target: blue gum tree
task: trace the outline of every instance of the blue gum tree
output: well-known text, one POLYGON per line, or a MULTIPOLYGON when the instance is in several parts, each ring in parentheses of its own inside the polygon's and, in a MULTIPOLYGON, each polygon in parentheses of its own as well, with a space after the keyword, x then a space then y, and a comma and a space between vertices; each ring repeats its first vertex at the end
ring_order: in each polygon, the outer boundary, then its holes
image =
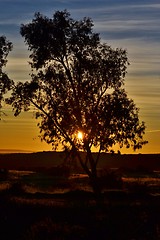
POLYGON ((98 184, 97 165, 101 152, 110 150, 117 143, 122 147, 124 146, 133 148, 135 150, 142 147, 146 142, 143 138, 145 130, 145 123, 139 121, 139 110, 132 99, 128 98, 127 94, 124 88, 124 82, 128 64, 127 51, 122 49, 114 49, 101 41, 99 34, 93 32, 93 22, 89 17, 78 21, 72 19, 69 12, 65 10, 63 11, 56 11, 51 19, 36 12, 34 19, 30 23, 22 25, 20 31, 31 53, 30 55, 32 72, 31 77, 31 81, 24 82, 20 82, 14 86, 12 95, 8 101, 12 106, 16 116, 23 110, 28 112, 33 105, 36 112, 36 118, 40 120, 38 125, 43 140, 50 144, 56 149, 60 145, 69 150, 79 161, 82 167, 89 177, 94 192, 99 194, 100 188, 98 184), (93 158, 92 150, 95 146, 98 152, 97 159, 93 158), (85 159, 82 159, 80 151, 85 152, 85 159))

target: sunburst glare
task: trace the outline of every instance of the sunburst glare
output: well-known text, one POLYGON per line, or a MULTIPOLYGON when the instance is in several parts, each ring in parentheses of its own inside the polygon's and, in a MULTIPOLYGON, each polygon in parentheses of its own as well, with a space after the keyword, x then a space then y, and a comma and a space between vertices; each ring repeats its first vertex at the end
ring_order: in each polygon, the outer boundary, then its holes
POLYGON ((83 133, 80 131, 79 130, 77 136, 79 140, 82 140, 83 138, 83 133))

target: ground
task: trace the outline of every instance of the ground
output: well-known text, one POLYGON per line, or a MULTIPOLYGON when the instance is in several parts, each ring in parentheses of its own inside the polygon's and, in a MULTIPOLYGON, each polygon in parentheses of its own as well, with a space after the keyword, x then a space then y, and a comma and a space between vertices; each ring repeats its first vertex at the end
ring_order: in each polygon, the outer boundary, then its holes
POLYGON ((159 175, 147 175, 148 173, 140 175, 129 173, 130 179, 126 172, 123 178, 124 184, 122 188, 106 189, 98 199, 94 195, 87 186, 87 178, 77 174, 69 178, 59 178, 41 173, 37 173, 22 171, 10 171, 1 179, 0 188, 0 233, 1 239, 6 240, 12 239, 21 240, 49 240, 53 239, 60 240, 88 240, 92 239, 126 240, 156 240, 160 239, 160 200, 159 175))

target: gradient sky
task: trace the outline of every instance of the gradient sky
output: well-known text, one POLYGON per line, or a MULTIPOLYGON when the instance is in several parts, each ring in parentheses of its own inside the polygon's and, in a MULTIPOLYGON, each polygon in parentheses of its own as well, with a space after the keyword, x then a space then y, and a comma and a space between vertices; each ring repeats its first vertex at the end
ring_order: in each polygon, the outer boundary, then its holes
MULTIPOLYGON (((21 24, 29 22, 33 19, 35 11, 51 17, 55 11, 67 9, 71 13, 71 17, 75 19, 81 19, 84 17, 91 17, 94 23, 94 31, 100 33, 101 40, 107 43, 113 47, 121 47, 127 49, 129 60, 131 65, 128 68, 128 73, 126 79, 126 88, 129 97, 133 98, 136 104, 140 109, 140 119, 145 121, 147 127, 145 138, 150 143, 135 153, 160 153, 160 13, 160 4, 159 0, 134 0, 136 1, 125 0, 63 0, 0 0, 0 36, 4 35, 13 43, 14 47, 13 51, 9 55, 6 71, 13 80, 18 81, 25 81, 30 79, 29 73, 30 69, 27 61, 29 53, 19 32, 21 24)), ((14 118, 10 109, 6 106, 4 109, 7 114, 0 123, 0 149, 25 150, 36 151, 51 150, 51 147, 45 143, 41 143, 38 137, 39 132, 32 113, 24 113, 18 117, 14 118)), ((132 153, 131 149, 127 150, 123 150, 122 153, 132 153)))

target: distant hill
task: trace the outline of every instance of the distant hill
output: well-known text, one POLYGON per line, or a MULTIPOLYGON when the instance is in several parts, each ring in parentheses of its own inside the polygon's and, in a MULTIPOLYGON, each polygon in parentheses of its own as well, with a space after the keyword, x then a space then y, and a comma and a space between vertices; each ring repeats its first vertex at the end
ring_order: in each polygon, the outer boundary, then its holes
MULTIPOLYGON (((62 152, 54 152, 50 151, 52 152, 48 152, 26 153, 14 153, 0 154, 0 168, 19 170, 33 170, 43 168, 49 168, 62 164, 66 155, 62 152)), ((156 170, 160 171, 160 154, 123 154, 125 155, 115 154, 101 153, 100 160, 98 166, 98 168, 129 168, 134 169, 140 167, 145 168, 151 170, 156 170)), ((96 157, 97 153, 94 153, 94 157, 96 157)), ((84 154, 85 153, 81 153, 83 158, 84 154)))
POLYGON ((16 169, 23 170, 33 170, 37 168, 45 168, 43 167, 50 168, 59 164, 63 163, 64 155, 62 152, 38 152, 36 153, 10 153, 0 154, 0 168, 13 169, 18 170, 16 169))
POLYGON ((155 170, 160 171, 160 154, 127 154, 121 155, 117 154, 111 155, 113 154, 107 154, 103 153, 102 152, 101 157, 99 164, 99 167, 102 168, 106 166, 112 168, 122 168, 133 169, 142 168, 151 170, 155 170))
POLYGON ((0 149, 0 154, 14 153, 30 153, 34 151, 25 150, 17 149, 0 149))

